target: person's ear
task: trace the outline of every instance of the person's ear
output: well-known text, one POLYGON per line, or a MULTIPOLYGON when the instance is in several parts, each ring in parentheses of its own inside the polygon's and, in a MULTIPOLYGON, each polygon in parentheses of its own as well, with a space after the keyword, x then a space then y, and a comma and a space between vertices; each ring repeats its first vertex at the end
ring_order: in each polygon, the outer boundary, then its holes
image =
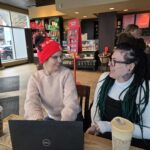
POLYGON ((129 63, 129 72, 133 72, 133 71, 135 67, 135 63, 131 63, 130 65, 129 63))

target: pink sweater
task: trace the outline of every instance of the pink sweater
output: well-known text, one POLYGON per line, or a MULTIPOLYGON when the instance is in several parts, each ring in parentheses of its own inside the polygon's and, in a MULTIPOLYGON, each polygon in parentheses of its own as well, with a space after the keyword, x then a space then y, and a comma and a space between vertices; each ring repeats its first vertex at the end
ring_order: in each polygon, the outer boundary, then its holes
POLYGON ((30 77, 28 84, 25 103, 24 109, 25 107, 25 118, 29 120, 33 120, 40 119, 44 118, 43 112, 43 108, 44 108, 50 118, 57 120, 68 121, 72 121, 76 119, 77 115, 80 111, 80 108, 77 93, 75 84, 74 79, 70 70, 64 67, 61 67, 59 71, 55 72, 50 75, 46 75, 43 70, 37 71, 30 77))

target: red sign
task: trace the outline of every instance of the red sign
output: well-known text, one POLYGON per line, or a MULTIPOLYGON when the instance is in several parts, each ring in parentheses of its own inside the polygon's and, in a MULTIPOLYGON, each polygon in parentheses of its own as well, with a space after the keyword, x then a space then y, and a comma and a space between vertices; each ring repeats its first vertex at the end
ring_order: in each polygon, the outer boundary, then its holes
POLYGON ((136 17, 136 26, 137 24, 139 28, 148 28, 149 27, 150 13, 143 13, 141 14, 137 14, 136 17))
POLYGON ((69 52, 77 53, 81 52, 82 48, 81 41, 81 32, 80 23, 78 19, 73 19, 69 21, 68 24, 69 29, 68 32, 68 48, 69 52))

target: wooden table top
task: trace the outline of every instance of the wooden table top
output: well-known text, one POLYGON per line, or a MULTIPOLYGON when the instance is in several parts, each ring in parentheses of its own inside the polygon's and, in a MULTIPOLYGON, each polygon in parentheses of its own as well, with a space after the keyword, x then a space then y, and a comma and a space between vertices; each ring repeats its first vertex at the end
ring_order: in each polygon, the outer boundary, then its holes
MULTIPOLYGON (((85 133, 84 136, 84 150, 112 150, 112 144, 111 140, 110 140, 96 136, 88 134, 85 133)), ((0 136, 0 150, 12 150, 11 142, 10 137, 8 125, 8 120, 14 120, 12 119, 18 120, 16 119, 20 120, 24 118, 17 115, 11 115, 9 116, 3 120, 4 134, 1 138, 0 136)), ((135 147, 131 146, 130 150, 142 150, 142 149, 135 147)))
MULTIPOLYGON (((102 138, 94 135, 86 134, 85 132, 84 137, 84 150, 112 150, 112 141, 108 139, 102 138)), ((143 149, 131 146, 130 149, 131 150, 141 150, 143 149)))

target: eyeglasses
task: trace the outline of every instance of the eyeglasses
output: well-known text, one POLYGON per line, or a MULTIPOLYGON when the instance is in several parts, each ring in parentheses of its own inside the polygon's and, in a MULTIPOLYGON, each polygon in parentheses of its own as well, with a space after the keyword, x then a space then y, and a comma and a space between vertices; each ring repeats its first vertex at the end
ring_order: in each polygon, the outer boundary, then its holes
POLYGON ((113 66, 117 65, 116 64, 116 63, 123 64, 131 64, 129 62, 125 61, 118 61, 111 58, 109 60, 109 64, 113 66))

